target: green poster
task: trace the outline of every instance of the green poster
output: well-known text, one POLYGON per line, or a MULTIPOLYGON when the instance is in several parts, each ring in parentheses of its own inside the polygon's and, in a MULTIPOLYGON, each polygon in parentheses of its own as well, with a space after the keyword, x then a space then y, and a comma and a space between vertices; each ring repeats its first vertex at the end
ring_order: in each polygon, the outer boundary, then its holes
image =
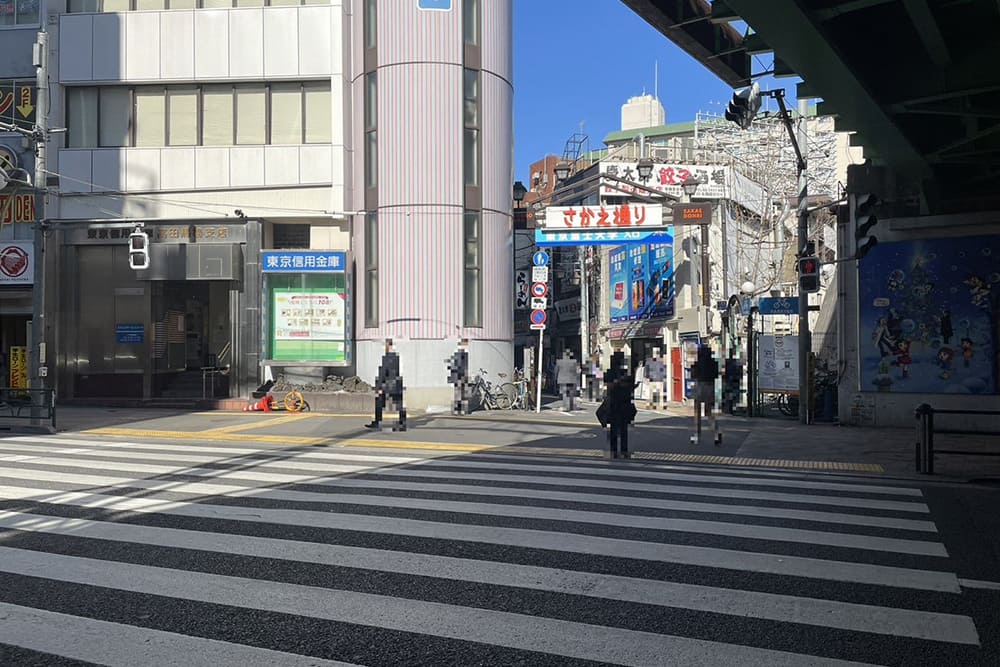
POLYGON ((345 347, 346 319, 346 295, 343 287, 305 287, 271 288, 271 359, 283 361, 305 361, 342 362, 346 360, 345 347))

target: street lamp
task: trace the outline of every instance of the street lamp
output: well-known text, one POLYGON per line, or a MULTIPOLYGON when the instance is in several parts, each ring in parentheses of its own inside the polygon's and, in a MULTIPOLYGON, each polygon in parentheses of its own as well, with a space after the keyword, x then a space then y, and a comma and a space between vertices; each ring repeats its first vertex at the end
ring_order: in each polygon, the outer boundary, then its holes
POLYGON ((513 201, 517 203, 520 208, 520 203, 524 200, 527 193, 527 190, 522 181, 516 181, 513 186, 512 191, 513 201))
POLYGON ((554 168, 554 172, 557 182, 562 182, 568 179, 571 169, 571 164, 564 160, 558 163, 554 168))
POLYGON ((645 181, 651 176, 654 165, 653 160, 647 157, 643 157, 638 161, 637 168, 637 172, 640 180, 645 181))
MULTIPOLYGON (((701 186, 701 182, 697 177, 689 175, 681 186, 684 193, 689 199, 695 195, 700 184, 701 186)), ((641 166, 640 168, 640 176, 641 174, 641 166)))

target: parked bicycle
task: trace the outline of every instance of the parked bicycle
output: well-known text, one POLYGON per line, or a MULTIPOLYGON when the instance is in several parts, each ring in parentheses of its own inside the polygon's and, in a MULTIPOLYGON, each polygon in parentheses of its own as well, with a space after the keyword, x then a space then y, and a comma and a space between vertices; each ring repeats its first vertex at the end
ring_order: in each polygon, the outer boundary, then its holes
MULTIPOLYGON (((509 409, 529 410, 532 406, 528 390, 528 381, 522 370, 515 368, 512 382, 504 382, 498 390, 508 397, 510 404, 509 409)), ((507 377, 506 374, 501 373, 499 378, 503 379, 507 377)))
POLYGON ((509 395, 497 388, 485 377, 487 371, 481 368, 473 383, 472 390, 473 395, 477 397, 480 403, 484 408, 489 410, 502 409, 510 409, 511 405, 511 399, 509 395))

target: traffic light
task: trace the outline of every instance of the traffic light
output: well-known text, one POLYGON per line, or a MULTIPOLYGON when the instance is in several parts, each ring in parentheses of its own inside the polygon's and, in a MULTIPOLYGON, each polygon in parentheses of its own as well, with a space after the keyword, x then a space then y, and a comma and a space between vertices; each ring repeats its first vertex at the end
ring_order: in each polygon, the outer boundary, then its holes
POLYGON ((869 235, 871 230, 878 223, 878 219, 874 212, 879 203, 878 196, 870 194, 856 194, 850 195, 851 199, 850 206, 855 231, 856 245, 855 259, 861 259, 878 243, 878 239, 873 235, 869 235))
POLYGON ((149 267, 149 236, 138 227, 129 236, 129 265, 132 270, 143 270, 149 267))
POLYGON ((725 114, 725 119, 737 124, 743 129, 748 129, 761 106, 761 93, 759 84, 755 82, 749 87, 734 93, 732 100, 728 105, 725 114))
POLYGON ((819 277, 819 262, 816 256, 805 256, 798 259, 799 287, 800 292, 811 293, 818 292, 820 287, 819 277))

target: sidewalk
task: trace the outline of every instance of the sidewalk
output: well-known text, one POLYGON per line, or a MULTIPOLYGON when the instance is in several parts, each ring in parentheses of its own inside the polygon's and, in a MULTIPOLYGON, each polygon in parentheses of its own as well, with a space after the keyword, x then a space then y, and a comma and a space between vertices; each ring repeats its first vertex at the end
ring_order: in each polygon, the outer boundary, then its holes
MULTIPOLYGON (((203 412, 160 409, 62 407, 59 411, 57 432, 138 439, 145 438, 202 441, 255 442, 265 445, 369 446, 449 450, 457 452, 482 451, 600 457, 606 449, 606 437, 594 415, 597 403, 580 403, 572 413, 561 412, 559 400, 553 399, 540 412, 481 411, 465 417, 430 413, 411 414, 406 433, 378 433, 363 428, 370 414, 203 412)), ((1000 456, 937 456, 935 476, 918 476, 914 469, 915 429, 846 427, 824 424, 802 425, 790 419, 721 416, 722 444, 715 446, 706 428, 700 444, 692 444, 693 417, 689 406, 671 405, 663 412, 640 409, 628 439, 637 460, 664 461, 798 469, 850 471, 943 480, 1000 480, 1000 456)), ((978 448, 1000 452, 1000 437, 936 436, 937 448, 978 448)), ((29 421, 0 419, 0 435, 51 432, 47 429, 30 428, 29 421)), ((387 425, 394 416, 386 415, 387 425)))

